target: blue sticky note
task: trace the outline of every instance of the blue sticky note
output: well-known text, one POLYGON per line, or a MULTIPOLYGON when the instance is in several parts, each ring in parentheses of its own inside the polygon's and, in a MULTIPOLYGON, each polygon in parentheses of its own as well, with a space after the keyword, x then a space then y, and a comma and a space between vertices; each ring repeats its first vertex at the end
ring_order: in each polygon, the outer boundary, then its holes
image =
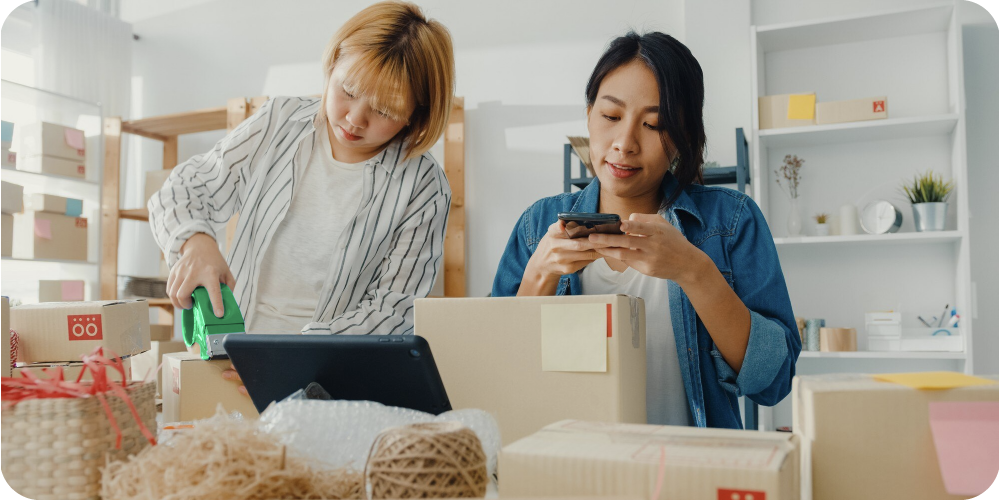
POLYGON ((9 143, 13 141, 12 140, 14 126, 13 122, 3 121, 0 124, 0 141, 9 143))
POLYGON ((66 198, 66 208, 65 215, 75 217, 82 216, 82 200, 76 199, 72 199, 66 198))

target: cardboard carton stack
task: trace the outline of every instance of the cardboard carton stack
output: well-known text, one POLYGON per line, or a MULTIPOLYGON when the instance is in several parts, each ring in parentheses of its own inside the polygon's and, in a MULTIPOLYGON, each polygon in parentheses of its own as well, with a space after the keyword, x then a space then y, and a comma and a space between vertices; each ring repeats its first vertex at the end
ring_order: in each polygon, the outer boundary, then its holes
POLYGON ((33 194, 25 197, 24 202, 25 210, 40 212, 46 212, 65 215, 71 217, 78 217, 82 215, 83 209, 83 204, 82 200, 62 197, 46 194, 33 194))
POLYGON ((177 352, 164 355, 162 381, 163 423, 183 422, 207 418, 214 416, 219 405, 228 413, 236 411, 242 414, 244 418, 258 418, 258 413, 249 396, 238 392, 239 382, 222 379, 222 371, 232 368, 229 359, 204 361, 197 355, 187 352, 177 352))
POLYGON ((2 237, 0 237, 0 255, 5 256, 12 256, 14 218, 13 214, 19 213, 23 211, 23 187, 17 184, 0 181, 0 204, 2 204, 2 220, 0 220, 0 230, 2 230, 2 237))
POLYGON ((83 131, 47 122, 41 122, 33 124, 21 125, 17 126, 17 136, 13 145, 16 149, 17 169, 32 172, 76 178, 85 179, 87 158, 86 139, 83 131))
POLYGON ((28 211, 14 216, 13 225, 13 245, 12 252, 14 257, 29 259, 50 259, 87 261, 88 255, 88 222, 86 218, 70 216, 59 213, 40 211, 28 211))
POLYGON ((162 374, 166 369, 166 365, 160 365, 165 362, 164 355, 172 353, 187 352, 187 349, 183 341, 151 341, 151 347, 149 351, 137 355, 132 358, 132 372, 133 380, 143 380, 151 378, 156 380, 157 393, 157 397, 162 397, 163 379, 162 374))
POLYGON ((39 280, 39 302, 66 302, 83 301, 85 297, 85 280, 39 280))
POLYGON ((759 117, 758 128, 762 130, 768 129, 831 124, 881 119, 887 119, 887 100, 886 96, 838 101, 818 102, 815 93, 787 94, 758 97, 758 113, 759 117))
POLYGON ((497 418, 503 443, 507 444, 529 435, 545 425, 568 418, 610 422, 646 423, 646 368, 645 311, 642 299, 621 295, 595 295, 589 296, 436 299, 418 299, 415 305, 415 333, 428 341, 453 409, 476 408, 488 411, 497 418))

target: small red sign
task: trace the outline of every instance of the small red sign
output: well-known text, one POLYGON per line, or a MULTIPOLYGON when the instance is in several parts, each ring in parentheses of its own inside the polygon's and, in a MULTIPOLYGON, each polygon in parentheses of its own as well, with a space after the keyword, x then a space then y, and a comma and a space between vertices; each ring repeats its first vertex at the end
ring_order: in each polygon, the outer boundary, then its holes
POLYGON ((877 101, 873 101, 873 111, 874 113, 878 113, 885 112, 885 102, 884 100, 881 100, 877 101))
POLYGON ((85 165, 78 165, 77 169, 79 174, 84 175, 85 173, 85 165))
POLYGON ((719 488, 718 493, 717 500, 766 500, 766 492, 762 491, 741 490, 727 489, 723 489, 719 488))
POLYGON ((76 218, 75 223, 76 227, 81 228, 86 228, 87 226, 87 219, 85 218, 76 218))
POLYGON ((77 149, 77 152, 78 156, 85 156, 85 150, 83 149, 77 149))
POLYGON ((103 340, 102 322, 102 318, 100 314, 91 314, 89 315, 68 315, 68 337, 70 341, 87 340, 103 340))
POLYGON ((175 394, 179 394, 179 369, 176 367, 172 367, 172 373, 173 383, 172 390, 175 394))

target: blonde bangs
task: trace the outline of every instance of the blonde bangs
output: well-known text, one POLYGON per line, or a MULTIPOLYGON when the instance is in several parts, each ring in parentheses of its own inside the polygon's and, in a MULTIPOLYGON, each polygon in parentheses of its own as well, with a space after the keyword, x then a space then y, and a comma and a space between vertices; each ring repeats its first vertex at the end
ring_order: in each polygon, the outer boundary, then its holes
POLYGON ((383 54, 362 54, 346 53, 341 56, 341 60, 352 64, 345 68, 344 88, 349 94, 367 99, 372 109, 397 121, 409 121, 410 117, 406 113, 412 103, 416 107, 411 81, 406 68, 400 61, 387 57, 383 54), (345 60, 345 56, 353 56, 345 60))

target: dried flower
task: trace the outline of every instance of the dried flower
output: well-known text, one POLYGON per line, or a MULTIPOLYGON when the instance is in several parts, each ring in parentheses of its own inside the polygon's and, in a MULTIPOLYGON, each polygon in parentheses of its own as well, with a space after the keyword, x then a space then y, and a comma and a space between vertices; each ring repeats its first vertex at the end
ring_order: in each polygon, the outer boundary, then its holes
POLYGON ((793 155, 786 155, 780 168, 774 171, 775 174, 786 179, 783 185, 781 178, 775 180, 779 186, 793 199, 798 198, 798 190, 800 179, 800 170, 804 161, 793 155))
POLYGON ((814 216, 815 219, 818 224, 824 224, 828 221, 829 215, 825 213, 821 213, 814 216))

